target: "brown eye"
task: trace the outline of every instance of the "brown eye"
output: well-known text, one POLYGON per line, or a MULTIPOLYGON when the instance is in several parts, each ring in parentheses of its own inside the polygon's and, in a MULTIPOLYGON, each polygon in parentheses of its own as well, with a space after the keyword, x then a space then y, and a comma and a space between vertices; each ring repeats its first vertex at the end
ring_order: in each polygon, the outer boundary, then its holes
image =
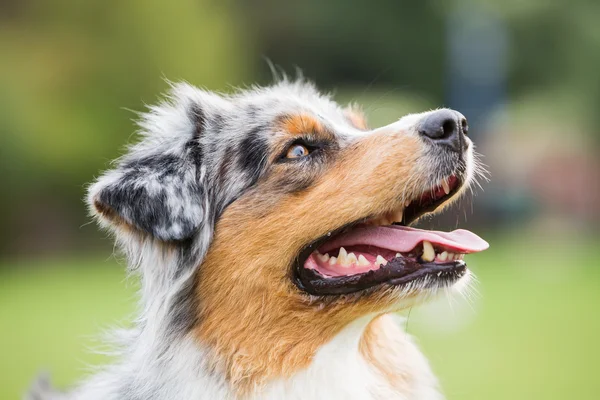
POLYGON ((286 157, 286 158, 290 159, 294 159, 303 157, 308 156, 310 152, 308 148, 306 146, 299 144, 295 144, 291 146, 290 146, 287 152, 286 157))

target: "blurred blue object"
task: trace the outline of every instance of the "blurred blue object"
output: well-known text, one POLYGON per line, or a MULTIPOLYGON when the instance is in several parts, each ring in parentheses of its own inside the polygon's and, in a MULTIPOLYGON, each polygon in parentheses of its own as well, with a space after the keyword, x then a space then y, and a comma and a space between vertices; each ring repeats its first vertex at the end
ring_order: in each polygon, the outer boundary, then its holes
POLYGON ((447 64, 446 68, 447 80, 447 89, 446 98, 449 106, 460 111, 468 118, 471 131, 474 136, 485 134, 486 120, 490 114, 506 103, 507 74, 508 33, 505 23, 495 15, 477 3, 470 2, 457 5, 448 15, 446 21, 447 64))

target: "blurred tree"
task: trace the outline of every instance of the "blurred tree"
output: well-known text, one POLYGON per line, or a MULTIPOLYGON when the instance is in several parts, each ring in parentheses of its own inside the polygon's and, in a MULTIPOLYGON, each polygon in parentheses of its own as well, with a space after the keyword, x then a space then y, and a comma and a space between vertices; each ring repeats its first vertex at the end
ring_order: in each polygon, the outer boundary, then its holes
MULTIPOLYGON (((290 73, 298 65, 323 88, 340 87, 343 100, 362 98, 376 104, 382 96, 390 99, 389 104, 402 105, 402 110, 418 111, 411 106, 434 107, 446 104, 448 87, 448 23, 460 23, 460 13, 451 21, 448 16, 474 4, 497 17, 508 31, 508 92, 514 115, 520 112, 560 122, 569 129, 574 126, 600 140, 600 115, 595 110, 600 101, 600 26, 596 20, 600 12, 600 2, 592 0, 508 0, 501 2, 489 0, 380 0, 344 0, 284 2, 272 0, 185 0, 174 2, 147 1, 5 0, 0 1, 0 173, 3 193, 0 197, 0 253, 30 251, 30 246, 56 248, 87 243, 84 236, 96 233, 96 228, 73 230, 88 221, 82 202, 85 183, 119 153, 119 149, 132 138, 134 114, 127 109, 140 110, 144 102, 151 104, 168 85, 160 78, 183 79, 214 90, 257 80, 267 83, 272 79, 263 57, 267 57, 290 73)), ((373 121, 393 120, 400 110, 392 109, 379 114, 373 121)))
MULTIPOLYGON (((243 21, 228 2, 186 0, 174 2, 137 0, 125 1, 92 1, 60 0, 31 2, 14 0, 0 2, 0 147, 2 187, 6 194, 0 198, 1 214, 0 253, 3 247, 44 245, 38 242, 61 238, 60 219, 69 218, 63 225, 80 226, 88 219, 81 201, 85 185, 111 159, 116 157, 135 129, 131 121, 136 116, 126 109, 141 110, 144 102, 155 102, 156 96, 168 86, 161 77, 177 80, 183 79, 213 89, 223 89, 228 82, 239 83, 252 74, 243 61, 252 47, 252 38, 244 32, 243 21)), ((71 237, 68 241, 71 245, 78 242, 71 237)))
POLYGON ((511 91, 516 97, 538 92, 561 103, 562 107, 591 133, 600 139, 600 131, 597 127, 600 122, 600 115, 596 110, 600 100, 600 51, 600 26, 597 22, 600 11, 600 3, 593 0, 582 0, 572 1, 562 0, 549 2, 541 0, 522 2, 514 0, 496 6, 509 22, 509 26, 513 36, 511 64, 511 91))
POLYGON ((430 1, 386 0, 375 2, 367 0, 331 0, 327 1, 307 0, 296 2, 280 2, 273 0, 240 0, 257 28, 259 51, 288 70, 297 65, 303 69, 308 76, 315 77, 320 84, 327 87, 348 85, 365 86, 374 83, 381 86, 398 85, 404 90, 427 94, 439 99, 443 97, 444 29, 443 13, 436 9, 437 3, 430 1))
MULTIPOLYGON (((597 128, 600 116, 595 110, 600 101, 600 54, 600 25, 596 21, 600 11, 600 2, 592 0, 559 0, 550 2, 542 0, 510 0, 499 2, 488 0, 426 0, 417 2, 408 0, 386 0, 375 2, 367 0, 306 0, 299 2, 281 2, 273 0, 238 0, 245 8, 247 17, 257 29, 259 52, 288 70, 298 65, 325 87, 368 85, 393 86, 401 91, 416 93, 441 106, 448 97, 443 91, 450 86, 444 81, 448 60, 445 36, 449 13, 455 10, 476 5, 487 10, 501 20, 509 34, 509 93, 513 99, 542 92, 580 123, 586 121, 586 127, 600 139, 600 132, 597 128)), ((263 79, 267 80, 268 71, 263 67, 263 79)), ((257 64, 263 63, 259 57, 254 57, 257 64)), ((451 23, 460 23, 459 17, 451 23)))

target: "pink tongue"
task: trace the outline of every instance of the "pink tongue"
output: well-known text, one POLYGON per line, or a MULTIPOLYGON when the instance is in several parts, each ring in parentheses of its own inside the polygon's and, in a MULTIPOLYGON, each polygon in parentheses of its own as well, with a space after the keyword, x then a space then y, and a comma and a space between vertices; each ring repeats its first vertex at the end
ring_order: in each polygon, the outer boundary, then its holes
POLYGON ((489 244, 484 240, 475 234, 467 230, 458 229, 451 232, 431 231, 401 226, 393 225, 391 226, 371 226, 359 227, 328 242, 319 250, 321 254, 342 247, 347 247, 357 245, 368 245, 391 250, 396 252, 407 253, 414 249, 417 245, 423 241, 427 241, 461 253, 473 253, 482 251, 488 248, 489 244))

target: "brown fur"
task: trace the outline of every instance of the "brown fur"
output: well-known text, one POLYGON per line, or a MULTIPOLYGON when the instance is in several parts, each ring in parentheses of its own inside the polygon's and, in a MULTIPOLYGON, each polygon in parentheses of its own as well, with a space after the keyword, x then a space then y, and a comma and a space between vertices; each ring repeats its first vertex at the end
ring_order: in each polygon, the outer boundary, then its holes
POLYGON ((344 109, 344 114, 355 128, 362 130, 368 130, 368 126, 366 118, 362 110, 358 106, 352 105, 344 109))
POLYGON ((406 336, 388 314, 384 314, 379 316, 370 322, 365 331, 359 343, 359 350, 363 357, 373 366, 377 369, 379 375, 385 377, 389 384, 400 393, 407 393, 413 385, 413 377, 411 372, 403 368, 407 355, 404 351, 405 345, 401 339, 406 336))
POLYGON ((141 237, 147 236, 147 233, 139 229, 124 219, 117 213, 111 208, 98 201, 93 202, 95 209, 97 213, 102 215, 105 218, 109 220, 123 233, 141 237))
POLYGON ((306 113, 302 113, 300 114, 288 115, 281 118, 281 124, 283 131, 295 136, 308 134, 323 135, 327 134, 329 132, 318 119, 306 113))
MULTIPOLYGON (((199 270, 197 294, 199 301, 198 318, 200 322, 195 330, 196 338, 214 351, 215 367, 223 371, 231 383, 243 393, 270 379, 290 376, 309 365, 318 348, 330 340, 349 322, 370 312, 380 312, 396 300, 392 290, 386 289, 364 294, 360 297, 314 298, 297 289, 290 278, 293 259, 305 245, 342 225, 385 212, 399 206, 400 197, 410 176, 415 185, 422 183, 414 177, 422 148, 418 138, 400 134, 390 135, 386 133, 363 138, 342 150, 319 171, 313 171, 314 183, 307 189, 296 193, 277 190, 283 176, 294 173, 287 165, 274 164, 264 179, 250 191, 231 205, 218 220, 211 248, 199 270)), ((297 130, 322 128, 315 119, 302 116, 289 120, 287 128, 297 130)), ((392 361, 386 358, 379 360, 379 354, 368 337, 363 347, 376 366, 383 367, 392 361)))

